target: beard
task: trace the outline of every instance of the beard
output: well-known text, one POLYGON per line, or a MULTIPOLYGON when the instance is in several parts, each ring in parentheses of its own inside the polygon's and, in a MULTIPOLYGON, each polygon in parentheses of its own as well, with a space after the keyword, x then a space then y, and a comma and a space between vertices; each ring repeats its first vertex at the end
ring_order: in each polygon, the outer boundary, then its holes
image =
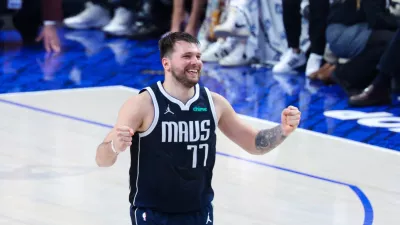
POLYGON ((186 69, 183 71, 179 71, 172 67, 171 73, 174 78, 185 87, 187 88, 191 88, 195 86, 198 82, 200 78, 200 75, 201 71, 199 71, 196 79, 190 77, 185 73, 186 69))

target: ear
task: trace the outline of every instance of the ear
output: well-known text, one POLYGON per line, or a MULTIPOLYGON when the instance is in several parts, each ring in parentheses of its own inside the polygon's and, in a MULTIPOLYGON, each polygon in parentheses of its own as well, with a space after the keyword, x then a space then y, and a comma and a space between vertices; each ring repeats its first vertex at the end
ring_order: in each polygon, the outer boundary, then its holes
POLYGON ((165 57, 163 58, 162 59, 162 64, 165 70, 168 71, 170 70, 171 66, 170 60, 166 57, 165 57))

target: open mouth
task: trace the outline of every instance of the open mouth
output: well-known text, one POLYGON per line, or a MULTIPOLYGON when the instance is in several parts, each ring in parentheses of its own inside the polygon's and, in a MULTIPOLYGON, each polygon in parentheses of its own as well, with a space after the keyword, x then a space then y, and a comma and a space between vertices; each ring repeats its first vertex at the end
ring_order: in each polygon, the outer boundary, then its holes
POLYGON ((188 73, 193 76, 197 76, 199 73, 199 71, 197 70, 192 70, 194 69, 190 70, 187 70, 187 74, 188 73))

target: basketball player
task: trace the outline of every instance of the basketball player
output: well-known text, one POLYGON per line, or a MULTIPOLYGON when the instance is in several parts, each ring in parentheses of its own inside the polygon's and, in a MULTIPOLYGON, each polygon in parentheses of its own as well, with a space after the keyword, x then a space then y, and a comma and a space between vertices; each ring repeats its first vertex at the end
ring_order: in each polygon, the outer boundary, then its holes
POLYGON ((129 197, 131 205, 131 217, 133 225, 212 225, 214 221, 212 203, 214 195, 211 185, 212 175, 216 154, 216 132, 217 127, 229 138, 249 153, 260 155, 269 152, 285 140, 298 126, 300 119, 300 113, 297 108, 291 106, 283 110, 281 124, 271 129, 256 130, 242 121, 225 98, 198 85, 202 66, 197 39, 189 34, 182 32, 173 32, 162 38, 159 42, 162 63, 165 73, 165 80, 145 88, 137 95, 130 98, 122 105, 115 126, 98 147, 96 157, 97 164, 103 167, 112 166, 116 161, 119 154, 129 147, 131 155, 130 182, 131 191, 129 197))

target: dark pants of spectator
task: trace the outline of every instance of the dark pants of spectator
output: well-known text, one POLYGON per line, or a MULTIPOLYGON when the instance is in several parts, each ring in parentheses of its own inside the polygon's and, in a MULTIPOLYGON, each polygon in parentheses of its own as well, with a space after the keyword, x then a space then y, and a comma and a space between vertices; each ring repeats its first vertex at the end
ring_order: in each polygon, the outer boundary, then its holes
MULTIPOLYGON (((327 25, 327 19, 329 11, 329 0, 309 0, 309 34, 311 45, 310 52, 320 55, 323 55, 325 49, 326 41, 325 32, 327 25)), ((301 14, 300 10, 301 0, 282 0, 283 14, 283 20, 287 38, 289 48, 299 48, 299 41, 301 33, 301 14)))
MULTIPOLYGON (((346 63, 337 65, 337 67, 334 73, 334 78, 350 96, 361 91, 369 85, 376 79, 379 72, 378 66, 382 61, 383 56, 395 34, 393 31, 385 30, 373 30, 364 49, 361 53, 346 63)), ((383 66, 387 65, 386 61, 383 66)), ((394 58, 389 60, 395 60, 394 58)))
POLYGON ((5 15, 3 14, 8 14, 12 15, 13 20, 13 24, 20 34, 22 38, 25 43, 35 43, 35 40, 38 35, 39 30, 43 23, 41 7, 41 0, 34 0, 22 1, 22 5, 20 9, 16 11, 17 10, 11 10, 7 8, 7 0, 0 0, 0 14, 5 15))
POLYGON ((116 3, 117 4, 112 4, 108 1, 110 0, 91 0, 92 3, 97 4, 109 9, 114 8, 119 6, 132 10, 136 10, 138 5, 138 2, 141 2, 137 0, 121 0, 116 3))
POLYGON ((380 59, 378 66, 379 71, 379 75, 375 79, 373 83, 376 87, 381 88, 390 88, 391 80, 395 80, 396 82, 400 81, 400 64, 398 60, 400 57, 400 29, 395 32, 388 46, 385 50, 382 57, 380 59))

